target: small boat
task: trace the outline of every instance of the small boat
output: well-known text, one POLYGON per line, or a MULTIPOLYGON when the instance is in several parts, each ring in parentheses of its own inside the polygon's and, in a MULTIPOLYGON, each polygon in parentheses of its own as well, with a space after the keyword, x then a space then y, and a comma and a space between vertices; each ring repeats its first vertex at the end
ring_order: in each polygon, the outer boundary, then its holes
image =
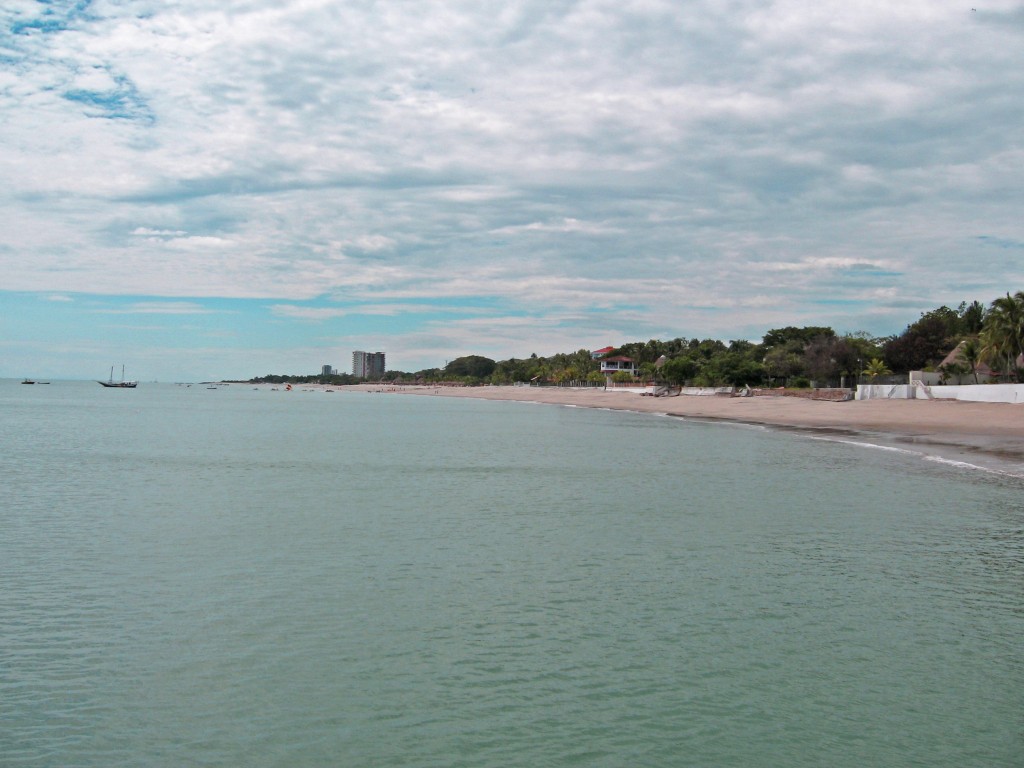
POLYGON ((33 385, 37 383, 36 382, 27 378, 20 383, 25 384, 33 385))
POLYGON ((122 376, 120 381, 115 382, 113 379, 113 366, 112 366, 109 380, 107 381, 97 380, 101 386, 111 388, 136 388, 138 383, 137 381, 124 381, 124 366, 122 366, 122 376))

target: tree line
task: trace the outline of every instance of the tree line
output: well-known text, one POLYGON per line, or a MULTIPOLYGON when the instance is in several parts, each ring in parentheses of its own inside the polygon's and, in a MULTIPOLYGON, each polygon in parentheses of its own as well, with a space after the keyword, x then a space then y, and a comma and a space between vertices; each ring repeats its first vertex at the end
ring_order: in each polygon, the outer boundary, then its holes
MULTIPOLYGON (((1004 381, 1024 382, 1024 290, 995 299, 988 306, 976 301, 951 308, 945 305, 924 313, 899 335, 877 338, 866 332, 839 333, 827 326, 784 327, 768 330, 760 342, 688 338, 627 342, 608 355, 629 357, 639 365, 639 379, 679 385, 757 387, 851 386, 858 381, 917 370, 937 370, 946 378, 976 375, 983 362, 1004 381), (943 365, 943 361, 955 347, 959 349, 957 360, 943 365)), ((478 355, 461 356, 442 367, 415 372, 387 371, 380 381, 399 382, 483 384, 542 383, 551 384, 604 383, 599 363, 587 349, 572 352, 497 361, 478 355)), ((335 376, 281 377, 268 376, 254 381, 316 381, 333 384, 358 383, 365 380, 343 374, 335 376)), ((617 372, 612 378, 619 381, 634 379, 629 373, 617 372)))
MULTIPOLYGON (((980 364, 985 363, 1005 381, 1024 381, 1021 358, 1024 353, 1024 290, 998 298, 987 306, 975 300, 952 308, 945 305, 924 313, 897 335, 877 338, 866 332, 840 334, 826 326, 785 327, 768 330, 759 344, 746 340, 688 339, 654 340, 626 343, 608 354, 629 357, 638 363, 640 379, 695 386, 810 386, 835 386, 915 370, 937 370, 946 378, 976 374, 980 364), (959 345, 958 360, 942 365, 944 359, 959 345)), ((497 361, 474 355, 458 358, 442 368, 420 371, 411 377, 426 381, 457 381, 465 384, 538 382, 562 384, 574 382, 602 383, 599 360, 594 360, 589 350, 581 349, 574 352, 497 361)), ((616 373, 613 378, 624 381, 630 374, 616 373)))

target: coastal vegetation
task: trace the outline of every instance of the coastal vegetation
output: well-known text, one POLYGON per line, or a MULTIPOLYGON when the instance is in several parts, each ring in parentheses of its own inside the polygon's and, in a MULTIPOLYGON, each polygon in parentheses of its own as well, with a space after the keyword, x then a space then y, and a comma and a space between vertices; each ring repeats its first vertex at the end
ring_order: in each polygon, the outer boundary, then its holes
POLYGON ((863 373, 870 379, 871 383, 875 383, 880 376, 892 375, 892 371, 888 367, 883 360, 876 358, 872 359, 863 373))
MULTIPOLYGON (((976 301, 951 308, 945 305, 924 313, 897 335, 879 338, 862 331, 839 334, 829 326, 782 327, 768 330, 760 342, 677 337, 672 339, 628 342, 605 355, 628 357, 637 363, 637 376, 621 370, 612 375, 613 382, 656 381, 674 385, 760 387, 850 386, 866 379, 874 382, 915 370, 938 370, 944 378, 970 376, 977 382, 979 368, 984 364, 1000 381, 1024 381, 1024 290, 996 299, 988 306, 976 301), (954 360, 946 360, 956 348, 954 360)), ((387 371, 381 382, 457 383, 467 385, 528 383, 602 385, 601 360, 585 349, 543 357, 536 355, 497 361, 478 355, 462 356, 442 367, 413 372, 387 371)), ((330 376, 264 376, 253 382, 348 384, 365 381, 346 374, 330 376)))

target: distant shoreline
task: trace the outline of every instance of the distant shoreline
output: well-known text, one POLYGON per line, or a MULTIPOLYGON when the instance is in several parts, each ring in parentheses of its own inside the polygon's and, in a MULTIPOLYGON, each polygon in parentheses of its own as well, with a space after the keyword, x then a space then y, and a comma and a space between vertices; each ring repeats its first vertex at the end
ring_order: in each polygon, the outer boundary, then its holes
POLYGON ((776 396, 741 397, 705 396, 653 397, 602 389, 508 386, 473 387, 380 385, 365 384, 336 387, 337 392, 353 391, 426 396, 465 397, 490 400, 513 401, 650 413, 701 421, 761 425, 786 430, 794 430, 834 439, 858 437, 879 445, 895 445, 913 451, 967 463, 982 464, 988 468, 1024 476, 1024 409, 1022 405, 930 400, 875 400, 835 402, 776 396))

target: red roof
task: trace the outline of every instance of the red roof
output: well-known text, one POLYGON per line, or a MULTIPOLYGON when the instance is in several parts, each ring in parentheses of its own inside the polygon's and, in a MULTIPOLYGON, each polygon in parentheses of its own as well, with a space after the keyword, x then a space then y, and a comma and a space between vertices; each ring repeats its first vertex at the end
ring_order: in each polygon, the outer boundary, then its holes
POLYGON ((597 355, 603 355, 613 351, 616 347, 609 346, 604 348, 592 351, 592 354, 597 355))

